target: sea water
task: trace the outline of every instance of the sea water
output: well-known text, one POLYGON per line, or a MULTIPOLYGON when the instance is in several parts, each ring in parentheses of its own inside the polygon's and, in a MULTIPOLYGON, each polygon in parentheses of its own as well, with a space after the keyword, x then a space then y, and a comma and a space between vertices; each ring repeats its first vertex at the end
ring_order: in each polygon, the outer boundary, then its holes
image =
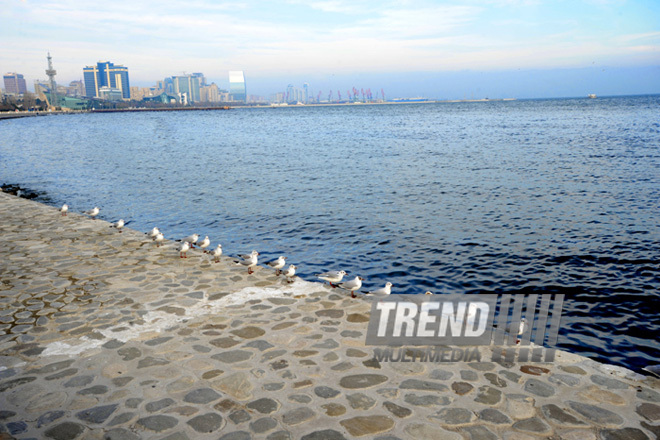
POLYGON ((0 183, 12 183, 45 193, 41 200, 57 206, 65 202, 77 213, 99 205, 102 219, 113 221, 123 217, 131 228, 146 231, 157 225, 170 240, 197 233, 223 245, 224 254, 234 255, 259 250, 263 262, 284 254, 302 277, 313 281, 315 273, 335 269, 364 277, 363 290, 376 289, 391 281, 394 293, 564 293, 566 297, 558 346, 600 360, 639 370, 646 365, 660 363, 658 304, 660 293, 660 96, 419 104, 234 109, 225 111, 82 114, 18 119, 0 122, 0 183))

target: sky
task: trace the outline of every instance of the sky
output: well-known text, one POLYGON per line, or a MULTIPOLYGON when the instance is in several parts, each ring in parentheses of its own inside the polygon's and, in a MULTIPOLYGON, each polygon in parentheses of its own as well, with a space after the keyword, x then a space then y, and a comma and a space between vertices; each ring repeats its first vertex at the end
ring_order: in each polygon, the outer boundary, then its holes
POLYGON ((275 0, 271 1, 157 0, 2 0, 0 7, 0 71, 23 73, 31 90, 34 79, 46 79, 47 53, 52 55, 59 85, 82 78, 82 68, 104 60, 128 67, 131 86, 148 87, 169 76, 200 72, 222 88, 228 88, 228 70, 244 70, 249 94, 265 95, 285 90, 288 83, 300 87, 307 81, 315 94, 358 89, 384 90, 387 98, 420 96, 441 99, 484 98, 521 98, 660 93, 660 0, 456 0, 452 1, 362 0, 275 0))

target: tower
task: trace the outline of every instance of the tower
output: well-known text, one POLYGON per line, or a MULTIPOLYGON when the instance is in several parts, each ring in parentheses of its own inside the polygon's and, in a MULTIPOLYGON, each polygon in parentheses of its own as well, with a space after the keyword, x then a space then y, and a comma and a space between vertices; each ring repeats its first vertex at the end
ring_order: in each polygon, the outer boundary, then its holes
POLYGON ((234 101, 246 102, 247 98, 245 78, 243 71, 229 71, 230 93, 231 99, 234 101))
POLYGON ((49 105, 52 107, 56 107, 58 102, 57 93, 57 89, 55 79, 56 71, 53 67, 52 62, 52 58, 48 51, 47 61, 48 59, 48 68, 46 71, 47 76, 49 77, 50 95, 50 100, 49 105))

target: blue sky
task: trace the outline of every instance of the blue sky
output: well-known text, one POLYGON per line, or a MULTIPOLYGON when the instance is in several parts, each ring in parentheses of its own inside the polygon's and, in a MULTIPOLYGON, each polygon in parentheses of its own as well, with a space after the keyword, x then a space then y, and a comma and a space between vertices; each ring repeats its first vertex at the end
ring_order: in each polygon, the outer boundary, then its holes
POLYGON ((582 96, 588 93, 607 94, 660 93, 660 2, 656 0, 485 0, 444 1, 300 0, 223 2, 207 0, 130 0, 99 1, 61 0, 4 0, 0 20, 0 71, 24 73, 31 87, 32 80, 45 78, 46 52, 51 51, 60 84, 82 78, 82 68, 103 59, 129 67, 131 85, 150 86, 163 77, 199 71, 222 87, 228 87, 228 70, 243 70, 247 77, 249 93, 266 95, 285 89, 287 84, 308 82, 315 93, 358 88, 385 89, 386 96, 424 96, 433 98, 582 96))

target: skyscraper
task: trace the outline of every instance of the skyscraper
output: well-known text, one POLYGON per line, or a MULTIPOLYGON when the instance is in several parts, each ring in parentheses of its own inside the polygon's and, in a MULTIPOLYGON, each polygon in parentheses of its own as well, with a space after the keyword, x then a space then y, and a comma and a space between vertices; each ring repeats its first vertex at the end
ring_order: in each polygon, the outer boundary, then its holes
POLYGON ((200 101, 200 77, 192 75, 176 76, 172 77, 174 93, 180 95, 186 95, 186 102, 188 103, 200 101))
POLYGON ((243 71, 229 71, 230 92, 230 96, 233 101, 244 102, 245 104, 247 98, 245 77, 243 71))
POLYGON ((88 66, 83 69, 86 96, 91 98, 96 97, 101 97, 101 88, 106 87, 120 91, 122 98, 126 99, 130 99, 130 89, 128 73, 128 68, 118 65, 105 61, 107 62, 98 62, 96 66, 88 66))
POLYGON ((13 94, 17 95, 27 93, 26 82, 22 74, 12 73, 8 73, 3 76, 5 90, 7 94, 13 94))

